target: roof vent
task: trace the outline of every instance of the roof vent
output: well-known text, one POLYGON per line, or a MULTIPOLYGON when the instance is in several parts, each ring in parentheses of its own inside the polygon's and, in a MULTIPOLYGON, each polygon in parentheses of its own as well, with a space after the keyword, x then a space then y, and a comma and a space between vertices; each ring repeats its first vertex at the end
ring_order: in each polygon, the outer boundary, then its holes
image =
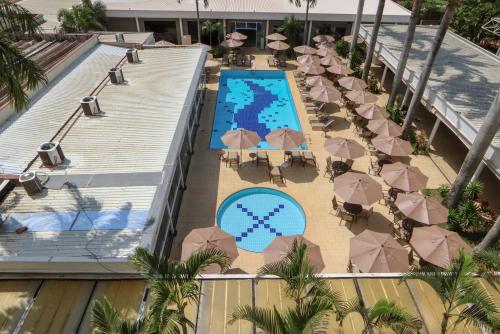
POLYGON ((116 84, 123 84, 124 80, 123 73, 121 68, 111 68, 108 72, 111 83, 116 84))
POLYGON ((115 33, 115 38, 117 43, 125 43, 125 41, 124 34, 122 32, 119 32, 115 33))
POLYGON ((137 49, 133 48, 135 49, 128 49, 126 52, 127 59, 129 63, 139 63, 139 58, 137 49))
POLYGON ((86 96, 81 99, 80 103, 84 113, 87 116, 93 116, 99 113, 100 113, 100 108, 96 96, 86 96))
POLYGON ((54 167, 60 164, 65 158, 63 152, 59 143, 57 142, 47 142, 40 145, 37 151, 39 156, 42 161, 44 166, 49 167, 54 167))
POLYGON ((36 173, 37 172, 30 171, 28 172, 22 173, 19 177, 19 181, 29 196, 31 196, 35 195, 39 193, 43 190, 43 186, 41 181, 38 177, 36 173))

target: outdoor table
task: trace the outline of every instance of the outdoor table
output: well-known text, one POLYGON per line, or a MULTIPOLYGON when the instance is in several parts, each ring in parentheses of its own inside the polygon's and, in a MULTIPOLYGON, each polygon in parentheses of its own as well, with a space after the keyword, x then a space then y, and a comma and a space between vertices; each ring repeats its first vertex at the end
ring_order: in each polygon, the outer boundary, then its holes
POLYGON ((343 207, 347 212, 353 214, 353 215, 357 215, 361 213, 363 210, 362 205, 352 203, 344 202, 343 207))
POLYGON ((333 161, 331 165, 331 168, 334 173, 338 175, 346 173, 350 168, 348 164, 342 161, 333 161))
POLYGON ((250 153, 249 154, 250 159, 251 157, 252 163, 254 163, 257 156, 258 155, 254 152, 252 152, 250 153))
POLYGON ((285 161, 290 159, 292 155, 292 151, 288 150, 284 151, 284 159, 285 161))

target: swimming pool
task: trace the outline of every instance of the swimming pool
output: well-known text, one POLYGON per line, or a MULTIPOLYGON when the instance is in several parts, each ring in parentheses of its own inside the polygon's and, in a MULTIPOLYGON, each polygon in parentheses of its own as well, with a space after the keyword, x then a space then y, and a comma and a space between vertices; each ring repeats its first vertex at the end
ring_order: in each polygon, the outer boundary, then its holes
MULTIPOLYGON (((262 140, 256 148, 265 149, 278 149, 265 143, 265 136, 271 131, 282 128, 287 128, 302 131, 290 90, 284 71, 223 70, 221 73, 216 107, 210 144, 210 149, 221 149, 226 147, 220 139, 227 131, 241 128, 258 132, 262 140)), ((305 149, 308 147, 304 144, 297 149, 305 149)))
POLYGON ((303 234, 305 229, 306 221, 304 211, 298 202, 290 196, 280 191, 268 188, 249 188, 237 192, 226 198, 220 206, 217 213, 217 221, 220 228, 235 237, 237 246, 242 249, 254 252, 261 252, 278 236, 286 236, 290 235, 303 234))

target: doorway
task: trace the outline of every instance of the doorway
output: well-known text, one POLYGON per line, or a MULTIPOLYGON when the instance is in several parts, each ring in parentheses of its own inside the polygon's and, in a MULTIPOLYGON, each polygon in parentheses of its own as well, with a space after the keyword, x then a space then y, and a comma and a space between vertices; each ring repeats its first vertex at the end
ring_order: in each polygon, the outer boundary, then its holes
POLYGON ((231 27, 231 32, 240 32, 248 37, 244 45, 246 47, 254 47, 258 46, 259 38, 262 37, 262 24, 259 22, 243 22, 232 22, 231 27))

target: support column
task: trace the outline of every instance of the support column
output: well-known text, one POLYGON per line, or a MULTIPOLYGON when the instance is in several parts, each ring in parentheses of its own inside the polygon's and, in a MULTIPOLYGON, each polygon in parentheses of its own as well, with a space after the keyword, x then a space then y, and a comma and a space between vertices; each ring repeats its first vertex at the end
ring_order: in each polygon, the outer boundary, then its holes
POLYGON ((223 39, 227 38, 226 37, 227 32, 226 19, 223 19, 223 39))
POLYGON ((266 36, 270 34, 269 30, 270 24, 269 20, 266 20, 265 35, 266 36))
POLYGON ((312 31, 312 25, 313 21, 311 20, 310 19, 309 24, 308 30, 307 41, 309 45, 312 35, 311 37, 312 31))
POLYGON ((482 162, 478 165, 478 167, 474 173, 471 179, 471 181, 474 181, 478 179, 482 172, 485 166, 485 164, 486 163, 482 162))
POLYGON ((438 118, 436 118, 436 120, 434 124, 430 134, 428 140, 427 146, 430 147, 434 139, 440 124, 441 124, 441 120, 438 118))
POLYGON ((406 90, 401 106, 402 107, 407 105, 411 91, 408 85, 406 89, 406 90))
POLYGON ((388 66, 384 64, 384 68, 382 76, 380 83, 380 89, 383 90, 383 88, 386 77, 388 70, 388 66))
POLYGON ((142 31, 140 29, 140 25, 139 18, 137 17, 135 17, 135 20, 137 32, 138 32, 142 31))
POLYGON ((184 35, 183 25, 183 21, 182 18, 179 18, 179 28, 180 26, 179 30, 181 38, 181 43, 179 44, 182 44, 182 39, 184 35))

